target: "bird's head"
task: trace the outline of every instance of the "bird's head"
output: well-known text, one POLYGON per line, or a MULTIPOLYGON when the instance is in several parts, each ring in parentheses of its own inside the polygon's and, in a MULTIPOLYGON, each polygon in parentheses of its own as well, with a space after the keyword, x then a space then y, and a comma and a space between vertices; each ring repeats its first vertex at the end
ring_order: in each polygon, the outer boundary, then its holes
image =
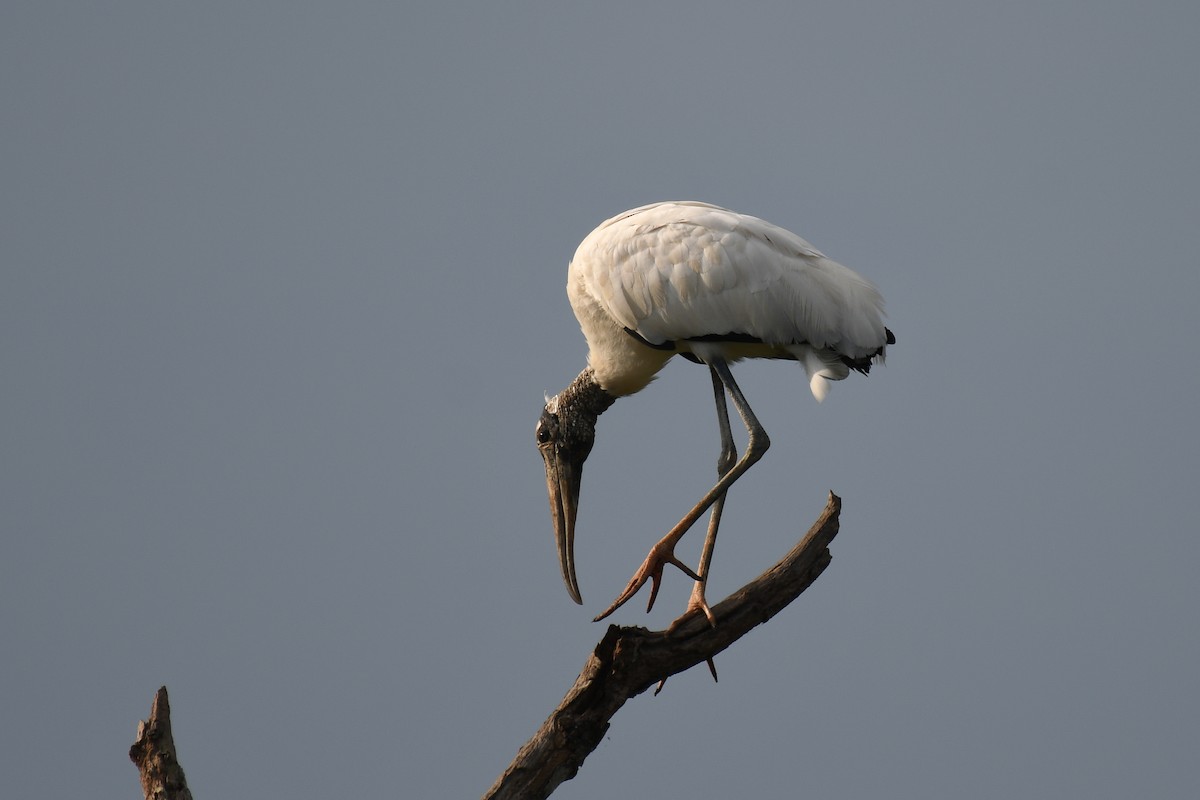
POLYGON ((574 563, 574 536, 583 465, 593 448, 596 419, 615 401, 615 397, 603 389, 596 380, 593 371, 589 366, 563 391, 547 401, 536 427, 537 444, 545 463, 548 493, 562 575, 570 595, 576 603, 582 603, 574 563))
POLYGON ((596 417, 562 395, 549 399, 545 406, 536 427, 537 444, 545 463, 546 475, 550 506, 561 570, 569 594, 576 603, 582 603, 574 563, 574 536, 583 466, 593 446, 596 417))

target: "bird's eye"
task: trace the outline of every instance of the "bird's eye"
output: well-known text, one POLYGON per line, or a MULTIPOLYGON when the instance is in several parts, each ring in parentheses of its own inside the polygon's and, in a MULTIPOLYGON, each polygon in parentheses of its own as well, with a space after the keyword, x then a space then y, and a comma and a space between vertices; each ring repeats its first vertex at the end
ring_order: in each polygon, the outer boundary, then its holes
POLYGON ((552 439, 553 435, 549 427, 544 424, 539 424, 536 430, 536 436, 538 444, 540 445, 549 443, 552 439))

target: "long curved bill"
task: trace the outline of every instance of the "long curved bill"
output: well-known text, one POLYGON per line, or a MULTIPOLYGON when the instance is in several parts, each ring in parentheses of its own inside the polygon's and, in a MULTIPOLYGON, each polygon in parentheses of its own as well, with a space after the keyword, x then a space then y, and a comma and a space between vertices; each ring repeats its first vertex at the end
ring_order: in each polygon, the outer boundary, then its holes
POLYGON ((571 598, 578 604, 582 604, 574 563, 574 535, 581 481, 582 464, 575 464, 552 451, 542 451, 546 467, 547 486, 558 554, 563 578, 571 598))

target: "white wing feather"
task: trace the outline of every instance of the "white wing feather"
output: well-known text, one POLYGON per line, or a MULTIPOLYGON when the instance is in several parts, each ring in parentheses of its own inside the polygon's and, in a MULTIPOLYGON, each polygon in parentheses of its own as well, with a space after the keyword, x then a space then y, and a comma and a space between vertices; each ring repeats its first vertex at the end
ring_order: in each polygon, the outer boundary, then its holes
MULTIPOLYGON (((750 444, 738 467, 746 468, 761 429, 722 364, 744 358, 795 358, 807 372, 814 397, 823 401, 830 381, 846 377, 852 368, 867 373, 871 359, 882 356, 891 336, 883 324, 882 296, 871 284, 847 268, 828 259, 802 238, 760 219, 702 203, 672 202, 644 206, 609 219, 584 238, 568 269, 567 294, 588 344, 588 365, 565 391, 547 400, 543 419, 556 414, 567 432, 551 454, 543 446, 563 574, 578 603, 571 552, 575 506, 561 498, 553 462, 574 464, 573 494, 578 494, 578 471, 587 455, 596 418, 615 398, 639 392, 677 353, 710 364, 717 387, 719 412, 724 415, 722 380, 750 430, 750 444)), ((694 517, 707 507, 704 501, 690 513, 694 517)))
MULTIPOLYGON (((856 359, 875 354, 886 342, 881 296, 873 285, 849 269, 829 259, 797 235, 760 219, 702 203, 669 202, 643 206, 608 220, 584 239, 572 260, 571 269, 579 272, 590 295, 616 322, 654 344, 709 335, 742 334, 779 346, 806 344, 856 359)), ((797 355, 811 375, 810 361, 797 355)))

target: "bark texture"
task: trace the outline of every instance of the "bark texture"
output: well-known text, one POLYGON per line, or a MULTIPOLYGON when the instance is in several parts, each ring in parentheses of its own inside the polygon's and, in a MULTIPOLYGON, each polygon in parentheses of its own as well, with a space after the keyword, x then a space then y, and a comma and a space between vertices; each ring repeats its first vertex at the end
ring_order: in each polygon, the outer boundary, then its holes
POLYGON ((608 729, 610 720, 626 701, 662 681, 722 652, 756 626, 769 620, 808 588, 830 562, 829 544, 838 532, 841 499, 831 492, 825 509, 801 541, 773 567, 712 608, 718 623, 715 629, 700 615, 669 631, 650 631, 641 627, 610 626, 566 696, 484 796, 485 800, 534 800, 548 797, 559 784, 574 777, 588 755, 597 747, 608 729))
POLYGON ((145 800, 192 800, 192 796, 187 786, 183 771, 178 761, 172 734, 167 688, 163 686, 156 693, 149 718, 139 723, 136 740, 129 750, 129 757, 138 768, 145 800))

